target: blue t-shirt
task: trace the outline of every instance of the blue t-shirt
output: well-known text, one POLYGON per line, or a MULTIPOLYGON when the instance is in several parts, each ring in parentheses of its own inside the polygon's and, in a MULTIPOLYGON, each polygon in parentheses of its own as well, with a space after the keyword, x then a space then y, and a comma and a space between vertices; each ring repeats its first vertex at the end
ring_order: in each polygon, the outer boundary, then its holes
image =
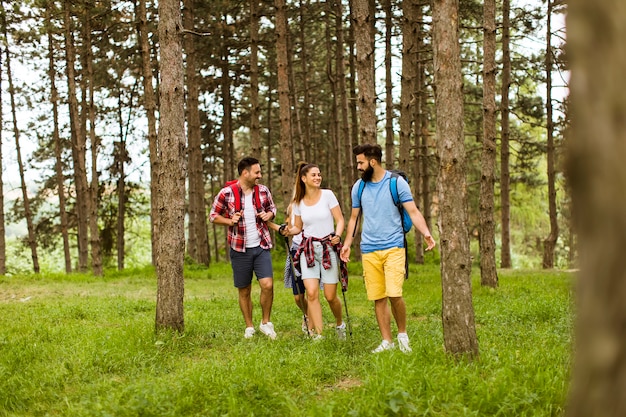
MULTIPOLYGON (((357 181, 353 186, 351 192, 353 208, 361 208, 362 225, 361 242, 361 252, 366 253, 398 247, 404 247, 404 236, 400 214, 393 201, 389 185, 391 174, 388 170, 381 182, 367 182, 364 187, 360 202, 358 198, 358 191, 361 180, 357 181)), ((414 200, 413 199, 409 185, 402 177, 398 177, 397 184, 399 198, 402 203, 414 200)))

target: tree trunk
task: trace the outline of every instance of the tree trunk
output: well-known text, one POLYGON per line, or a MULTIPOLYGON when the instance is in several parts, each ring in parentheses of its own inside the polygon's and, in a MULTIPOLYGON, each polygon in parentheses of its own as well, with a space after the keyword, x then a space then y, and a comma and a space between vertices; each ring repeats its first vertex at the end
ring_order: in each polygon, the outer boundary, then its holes
MULTIPOLYGON (((415 87, 415 97, 416 103, 414 107, 415 141, 415 173, 414 171, 416 203, 421 210, 429 230, 433 230, 432 226, 430 180, 428 165, 428 150, 429 124, 427 94, 426 64, 427 60, 432 58, 423 52, 426 48, 424 37, 423 12, 424 4, 417 3, 415 13, 415 19, 417 27, 416 56, 417 69, 415 87)), ((420 264, 424 263, 423 235, 415 232, 416 262, 420 264)))
POLYGON ((355 175, 354 162, 350 137, 348 94, 346 80, 345 48, 343 18, 344 13, 341 0, 334 0, 335 27, 337 43, 336 54, 336 66, 335 71, 339 89, 340 123, 340 142, 343 147, 342 191, 340 200, 345 212, 350 206, 350 186, 344 186, 352 183, 355 175))
POLYGON ((12 75, 10 53, 8 45, 8 36, 5 22, 3 22, 5 54, 6 60, 7 78, 11 109, 16 150, 16 154, 21 184, 21 188, 24 205, 24 216, 27 224, 28 242, 31 252, 31 256, 33 264, 33 269, 35 273, 39 273, 40 269, 37 251, 37 245, 33 221, 33 216, 31 211, 27 188, 19 138, 20 132, 17 123, 17 115, 15 99, 15 91, 12 79, 12 75))
POLYGON ((282 201, 285 202, 289 201, 291 196, 290 192, 293 179, 293 146, 291 134, 290 106, 289 97, 289 81, 287 67, 288 60, 287 55, 288 28, 287 21, 285 0, 275 0, 276 16, 275 28, 276 38, 277 68, 278 91, 280 115, 280 135, 281 157, 281 181, 282 201))
MULTIPOLYGON (((357 100, 356 62, 355 51, 356 47, 355 34, 355 24, 349 24, 349 38, 348 42, 349 54, 349 70, 350 74, 349 83, 349 99, 350 121, 350 140, 351 144, 350 151, 350 157, 353 161, 352 149, 359 144, 359 124, 357 100)), ((351 18, 354 13, 354 0, 349 0, 349 14, 351 18)), ((354 170, 354 178, 356 181, 357 175, 356 170, 354 170)))
MULTIPOLYGON (((416 99, 415 95, 418 65, 418 46, 417 44, 419 28, 417 18, 419 3, 415 0, 407 0, 402 3, 402 69, 400 103, 399 128, 399 153, 398 157, 399 161, 398 167, 406 172, 410 172, 410 161, 411 136, 416 137, 416 134, 412 135, 412 126, 417 126, 415 118, 416 99)), ((412 174, 414 195, 418 195, 419 187, 419 170, 415 170, 412 174)), ((415 158, 418 156, 416 151, 415 158)))
POLYGON ((183 308, 184 286, 183 270, 185 247, 184 221, 185 213, 185 181, 186 177, 185 152, 184 85, 183 58, 181 40, 181 32, 182 26, 179 0, 160 0, 158 5, 161 78, 159 91, 160 101, 160 121, 158 137, 159 165, 168 168, 159 171, 158 183, 159 201, 159 223, 157 241, 157 284, 156 329, 170 329, 180 332, 184 331, 184 313, 183 308))
POLYGON ((370 14, 369 0, 353 0, 353 14, 352 16, 355 34, 356 52, 356 69, 358 76, 358 96, 357 100, 359 109, 360 132, 359 136, 362 143, 368 143, 375 144, 377 140, 376 117, 376 101, 374 67, 374 52, 371 26, 374 16, 370 14))
POLYGON ((86 149, 86 140, 80 127, 77 94, 75 67, 76 55, 72 31, 72 26, 70 13, 71 1, 66 0, 63 2, 64 14, 65 46, 66 60, 66 74, 68 82, 68 93, 70 125, 72 142, 72 154, 74 178, 74 184, 76 191, 76 208, 78 243, 78 270, 85 273, 88 268, 88 248, 88 204, 89 200, 86 173, 86 163, 85 159, 86 149))
POLYGON ((483 31, 484 35, 483 48, 483 139, 481 167, 481 174, 479 204, 479 216, 480 230, 479 234, 480 254, 481 285, 495 288, 499 285, 496 267, 496 256, 494 208, 494 194, 496 151, 496 104, 495 99, 496 77, 496 62, 495 58, 496 44, 496 5, 495 0, 485 0, 483 4, 483 31))
POLYGON ((120 131, 120 141, 116 142, 114 159, 117 167, 116 172, 118 176, 117 181, 117 270, 124 270, 124 261, 126 253, 126 178, 125 165, 128 159, 128 155, 126 149, 126 139, 124 136, 124 121, 122 118, 122 95, 121 86, 118 86, 117 109, 117 114, 120 131))
MULTIPOLYGON (((385 156, 386 168, 391 169, 394 165, 395 155, 393 119, 394 113, 393 96, 392 70, 391 65, 392 47, 391 43, 392 39, 392 7, 391 0, 383 0, 382 4, 385 14, 385 56, 384 60, 385 70, 385 146, 385 156)), ((406 155, 408 158, 408 151, 406 155)))
POLYGON ((98 198, 99 182, 97 164, 97 158, 99 146, 99 140, 96 134, 95 120, 96 116, 95 112, 94 93, 94 79, 93 60, 91 36, 91 11, 93 4, 89 3, 88 7, 85 7, 83 25, 84 29, 84 58, 86 65, 86 85, 89 96, 88 105, 87 109, 90 129, 89 133, 91 148, 91 183, 88 188, 89 194, 89 236, 91 251, 92 271, 95 276, 103 276, 103 270, 99 229, 98 224, 98 198))
POLYGON ((259 73, 258 58, 259 36, 259 0, 250 0, 250 120, 250 129, 251 151, 252 155, 261 155, 260 120, 259 91, 259 73))
POLYGON ((546 99, 547 121, 547 165, 550 230, 549 236, 544 241, 544 251, 542 264, 544 269, 549 269, 554 267, 555 250, 559 232, 558 229, 556 199, 556 183, 555 160, 554 129, 552 98, 552 71, 553 63, 551 43, 551 28, 552 0, 548 0, 547 5, 547 27, 546 50, 546 83, 547 95, 546 99))
MULTIPOLYGON (((184 39, 186 61, 187 103, 186 109, 187 115, 188 143, 189 200, 188 255, 197 262, 204 265, 209 266, 210 262, 209 253, 208 234, 206 218, 206 205, 204 196, 205 190, 200 119, 199 108, 199 93, 196 64, 196 49, 194 35, 187 34, 184 39)), ((194 14, 195 0, 184 0, 183 23, 186 29, 192 31, 194 30, 194 14)))
POLYGON ((470 276, 471 265, 467 224, 466 201, 466 159, 464 142, 462 77, 458 29, 458 3, 454 0, 435 0, 433 11, 433 36, 436 94, 437 143, 440 160, 439 179, 439 191, 442 289, 442 313, 445 351, 458 355, 478 356, 478 343, 476 335, 470 276))
POLYGON ((301 57, 300 61, 301 65, 303 96, 303 127, 302 131, 301 142, 304 148, 304 155, 303 157, 305 161, 311 161, 312 154, 311 151, 311 129, 310 112, 311 106, 310 89, 308 77, 309 60, 307 44, 307 39, 305 31, 305 24, 307 17, 302 13, 309 5, 308 0, 305 4, 301 4, 300 9, 300 27, 301 29, 300 34, 302 46, 301 57))
POLYGON ((53 39, 52 24, 50 20, 51 10, 51 4, 47 4, 45 14, 48 42, 48 53, 49 63, 48 74, 50 82, 50 99, 52 107, 53 121, 53 136, 55 159, 55 170, 59 202, 59 212, 61 232, 63 247, 65 270, 68 274, 72 272, 72 268, 70 248, 68 228, 68 221, 66 209, 66 195, 64 175, 63 171, 62 146, 59 130, 59 116, 58 103, 59 99, 58 92, 56 85, 56 74, 54 54, 54 44, 53 39))
POLYGON ((509 142, 510 137, 509 114, 509 92, 511 81, 510 31, 510 0, 503 0, 502 9, 503 16, 502 21, 502 78, 501 82, 502 86, 501 101, 501 138, 500 161, 500 191, 501 213, 501 268, 512 268, 511 251, 510 226, 510 172, 509 161, 510 157, 509 142))
POLYGON ((146 112, 148 128, 148 143, 150 167, 150 196, 151 230, 152 264, 156 265, 156 237, 158 230, 158 216, 157 203, 158 197, 157 186, 158 176, 157 172, 158 168, 157 147, 156 112, 156 100, 154 91, 150 47, 148 39, 149 35, 147 24, 147 19, 146 0, 139 0, 136 12, 137 16, 142 65, 142 73, 144 96, 144 107, 146 112))
POLYGON ((626 415, 626 337, 626 310, 623 303, 626 298, 626 272, 623 253, 626 246, 626 196, 624 192, 626 181, 626 133, 623 115, 626 104, 625 88, 626 58, 623 47, 626 36, 626 9, 622 0, 572 0, 567 3, 568 56, 571 70, 570 89, 572 125, 568 139, 569 149, 567 167, 568 177, 572 190, 574 220, 579 238, 580 269, 575 292, 577 299, 573 375, 566 415, 570 417, 616 417, 626 415))
POLYGON ((231 86, 229 58, 230 52, 226 38, 227 34, 222 32, 221 45, 221 61, 220 63, 222 75, 220 80, 222 97, 222 108, 223 112, 222 121, 222 130, 224 142, 224 175, 227 180, 235 178, 234 168, 238 162, 235 158, 235 153, 233 137, 232 112, 232 107, 231 86))
MULTIPOLYGON (((6 273, 6 240, 5 235, 6 231, 5 224, 4 197, 4 183, 1 174, 0 177, 0 276, 4 276, 6 273)), ((3 163, 2 142, 3 139, 2 134, 3 129, 0 128, 0 173, 4 171, 3 163)), ((2 55, 0 52, 0 98, 2 95, 3 90, 2 87, 2 55)), ((3 126, 3 107, 2 100, 0 100, 0 126, 3 126)), ((0 0, 0 7, 4 15, 4 3, 0 0)), ((6 21, 2 20, 2 29, 5 33, 6 21)))

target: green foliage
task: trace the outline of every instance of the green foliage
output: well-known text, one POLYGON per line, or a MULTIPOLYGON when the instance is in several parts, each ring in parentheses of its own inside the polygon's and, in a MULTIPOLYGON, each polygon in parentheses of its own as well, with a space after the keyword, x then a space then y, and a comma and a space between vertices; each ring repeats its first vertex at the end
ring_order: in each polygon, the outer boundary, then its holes
MULTIPOLYGON (((0 277, 0 416, 47 415, 70 416, 203 416, 207 415, 254 416, 295 415, 318 416, 342 415, 355 416, 553 416, 562 414, 569 371, 572 323, 571 274, 501 271, 499 290, 481 288, 474 276, 474 299, 481 356, 476 362, 457 361, 445 354, 442 345, 440 276, 437 265, 411 266, 411 275, 405 285, 409 331, 414 352, 408 355, 396 350, 373 356, 369 351, 380 341, 371 303, 366 300, 359 264, 350 263, 351 279, 347 299, 354 336, 341 343, 333 335, 332 316, 324 302, 327 338, 317 344, 305 339, 300 330, 300 317, 287 290, 278 282, 283 264, 275 263, 277 281, 272 319, 280 336, 273 342, 259 334, 250 340, 243 339, 243 326, 228 264, 218 263, 206 270, 196 266, 185 272, 185 333, 154 332, 156 281, 153 268, 106 273, 104 279, 82 274, 0 277)), ((253 286, 256 322, 258 318, 258 286, 253 286)))

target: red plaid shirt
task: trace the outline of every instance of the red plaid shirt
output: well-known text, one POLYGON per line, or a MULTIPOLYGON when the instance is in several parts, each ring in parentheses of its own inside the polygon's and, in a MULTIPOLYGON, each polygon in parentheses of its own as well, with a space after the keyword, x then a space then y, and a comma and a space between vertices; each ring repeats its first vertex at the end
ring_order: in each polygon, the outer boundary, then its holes
MULTIPOLYGON (((231 219, 235 212, 235 196, 230 186, 222 188, 215 198, 210 213, 209 221, 213 222, 218 215, 231 219)), ((245 240, 246 236, 246 227, 243 217, 236 225, 228 227, 228 233, 227 238, 229 246, 234 250, 240 252, 245 252, 246 244, 245 240)), ((259 184, 258 186, 260 202, 264 212, 271 212, 276 216, 276 209, 270 191, 266 186, 259 184)), ((256 225, 261 241, 260 246, 264 249, 272 249, 272 243, 271 236, 267 224, 257 217, 256 220, 256 225)), ((241 204, 242 210, 245 203, 244 194, 240 187, 241 204)))

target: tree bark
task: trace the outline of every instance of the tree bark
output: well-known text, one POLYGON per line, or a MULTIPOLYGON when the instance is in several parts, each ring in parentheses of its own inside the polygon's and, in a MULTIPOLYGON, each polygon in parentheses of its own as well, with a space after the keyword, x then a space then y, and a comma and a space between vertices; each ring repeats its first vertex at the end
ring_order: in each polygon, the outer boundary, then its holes
POLYGON ((358 98, 357 98, 359 113, 359 137, 361 142, 375 144, 377 140, 376 117, 376 101, 374 69, 374 52, 371 26, 374 18, 370 13, 369 0, 353 0, 352 20, 353 20, 356 49, 356 69, 358 80, 358 98))
POLYGON ((574 221, 578 235, 580 271, 576 283, 576 316, 573 376, 566 413, 567 417, 616 417, 626 415, 626 337, 626 310, 623 303, 626 298, 626 272, 623 252, 626 245, 626 196, 624 192, 626 184, 626 131, 624 127, 626 56, 623 51, 626 37, 626 10, 623 0, 570 0, 568 4, 567 21, 568 57, 571 64, 570 93, 572 126, 569 130, 567 172, 572 191, 574 221))
POLYGON ((288 60, 287 55, 288 28, 287 21, 285 0, 275 0, 276 16, 275 28, 276 38, 277 68, 278 91, 280 119, 281 172, 281 180, 282 202, 290 201, 291 194, 290 194, 293 177, 293 146, 291 134, 291 127, 289 93, 289 81, 287 67, 288 60))
POLYGON ((551 43, 551 28, 552 0, 548 0, 547 5, 547 26, 546 49, 546 99, 547 121, 547 164, 548 186, 548 194, 550 229, 549 235, 544 241, 544 252, 542 265, 544 269, 549 269, 554 267, 555 250, 559 232, 557 218, 556 195, 555 147, 554 140, 554 128, 552 98, 552 75, 553 61, 551 43))
POLYGON ((66 62, 66 73, 68 84, 69 113, 72 144, 72 154, 74 178, 74 185, 76 189, 76 207, 78 243, 78 270, 85 273, 88 268, 88 242, 88 203, 89 199, 86 172, 86 163, 85 159, 86 149, 86 139, 80 126, 77 95, 75 67, 76 55, 72 31, 72 25, 70 13, 71 1, 67 0, 63 1, 64 17, 65 44, 66 62))
POLYGON ((161 78, 159 91, 160 101, 160 121, 158 137, 159 165, 168 169, 159 170, 158 191, 161 195, 158 201, 159 223, 157 241, 157 284, 156 329, 170 329, 180 332, 184 331, 184 314, 183 307, 184 287, 183 268, 185 248, 184 224, 185 208, 185 182, 186 176, 185 155, 184 80, 182 47, 180 38, 182 27, 179 0, 160 0, 158 5, 161 78))
POLYGON ((344 187, 345 184, 352 184, 355 173, 350 135, 348 93, 346 79, 345 45, 344 16, 343 8, 341 0, 334 0, 335 26, 337 44, 336 53, 336 68, 335 68, 339 91, 340 121, 340 141, 343 147, 343 159, 341 199, 342 207, 346 208, 350 207, 350 185, 344 187))
POLYGON ((59 203, 59 212, 61 233, 63 244, 64 262, 65 270, 68 274, 72 272, 72 266, 68 228, 68 221, 66 209, 66 200, 65 179, 63 171, 62 148, 62 144, 59 132, 59 112, 58 105, 59 97, 56 85, 56 74, 54 52, 53 27, 50 18, 52 11, 52 5, 47 3, 45 13, 46 28, 48 40, 48 56, 49 60, 48 75, 50 82, 50 99, 52 107, 53 121, 53 136, 55 159, 55 170, 59 203))
MULTIPOLYGON (((21 151, 20 142, 20 132, 17 123, 17 115, 15 97, 15 91, 12 78, 12 73, 9 47, 8 47, 6 22, 3 21, 4 41, 7 74, 8 90, 9 93, 14 135, 16 150, 16 157, 18 165, 19 174, 24 207, 24 216, 27 224, 28 242, 31 252, 31 257, 33 264, 33 270, 36 274, 40 272, 37 249, 37 245, 33 221, 33 216, 30 205, 25 177, 25 173, 21 151)), ((1 8, 4 9, 4 4, 1 8)))
POLYGON ((446 351, 456 355, 478 356, 478 343, 476 335, 470 276, 471 266, 466 207, 466 158, 464 142, 462 77, 458 29, 458 3, 454 0, 435 0, 433 11, 433 35, 436 95, 437 142, 440 160, 439 179, 439 191, 442 289, 442 312, 444 343, 446 351))
MULTIPOLYGON (((201 130, 199 108, 199 93, 196 64, 196 44, 194 35, 187 34, 184 39, 186 62, 187 100, 186 104, 188 140, 189 204, 188 253, 191 258, 200 264, 210 266, 209 252, 208 233, 206 217, 205 188, 203 164, 201 130)), ((187 30, 194 31, 194 15, 195 0, 184 0, 183 23, 187 30)))
POLYGON ((146 112, 148 132, 148 143, 150 170, 150 198, 151 230, 152 264, 156 266, 156 237, 158 224, 157 195, 157 167, 157 148, 156 109, 157 105, 154 91, 151 58, 147 20, 146 0, 138 0, 135 11, 138 22, 138 34, 140 46, 141 58, 141 64, 143 87, 143 105, 146 112))
POLYGON ((501 82, 502 86, 501 101, 501 136, 500 159, 500 192, 501 214, 501 268, 512 268, 511 251, 510 226, 510 169, 509 165, 510 155, 509 143, 510 135, 509 116, 510 112, 509 107, 509 93, 511 81, 510 29, 510 0, 503 0, 502 9, 503 16, 502 21, 502 77, 501 82))
POLYGON ((391 43, 392 39, 392 5, 391 0, 382 0, 382 4, 385 14, 385 56, 384 60, 385 70, 385 155, 386 168, 390 169, 394 167, 395 154, 393 120, 394 112, 393 93, 392 72, 391 65, 392 47, 391 43))
MULTIPOLYGON (((4 276, 6 273, 6 240, 5 235, 6 231, 5 224, 4 197, 4 183, 1 174, 0 177, 0 276, 4 276)), ((3 164, 2 141, 2 129, 0 129, 0 173, 4 171, 3 164)), ((0 52, 0 98, 2 95, 3 90, 2 85, 2 55, 0 52)), ((3 107, 2 100, 0 100, 0 126, 3 126, 3 107)), ((0 6, 4 15, 4 3, 0 0, 0 6)), ((2 21, 3 31, 6 26, 6 21, 2 21)))
POLYGON ((84 37, 84 60, 86 64, 86 87, 89 96, 88 101, 87 108, 89 123, 89 135, 91 147, 91 183, 88 187, 89 197, 89 237, 91 252, 92 271, 95 276, 103 276, 103 268, 101 252, 100 236, 98 224, 98 198, 99 182, 97 164, 97 158, 99 146, 99 140, 96 134, 95 120, 96 116, 95 112, 94 91, 94 79, 93 60, 91 34, 91 10, 94 5, 90 2, 85 5, 83 27, 84 37))
MULTIPOLYGON (((410 172, 410 162, 411 139, 416 137, 417 129, 412 130, 413 126, 418 126, 415 119, 416 113, 415 111, 417 99, 415 98, 418 64, 418 35, 419 27, 417 19, 419 3, 415 0, 405 0, 402 4, 402 69, 400 103, 399 128, 399 168, 406 172, 410 172)), ((414 195, 418 195, 419 187, 419 168, 412 175, 413 180, 414 195)), ((415 158, 418 156, 416 151, 415 158)))
POLYGON ((250 119, 250 129, 251 149, 252 155, 261 155, 260 120, 259 91, 259 73, 258 58, 259 36, 259 0, 250 0, 250 119))
POLYGON ((480 230, 479 234, 481 285, 495 288, 499 285, 496 267, 496 256, 494 208, 494 195, 496 152, 496 103, 495 99, 496 77, 496 62, 495 58, 496 46, 496 0, 485 0, 483 4, 483 32, 484 36, 483 45, 483 142, 481 164, 481 174, 479 204, 479 216, 480 230))

